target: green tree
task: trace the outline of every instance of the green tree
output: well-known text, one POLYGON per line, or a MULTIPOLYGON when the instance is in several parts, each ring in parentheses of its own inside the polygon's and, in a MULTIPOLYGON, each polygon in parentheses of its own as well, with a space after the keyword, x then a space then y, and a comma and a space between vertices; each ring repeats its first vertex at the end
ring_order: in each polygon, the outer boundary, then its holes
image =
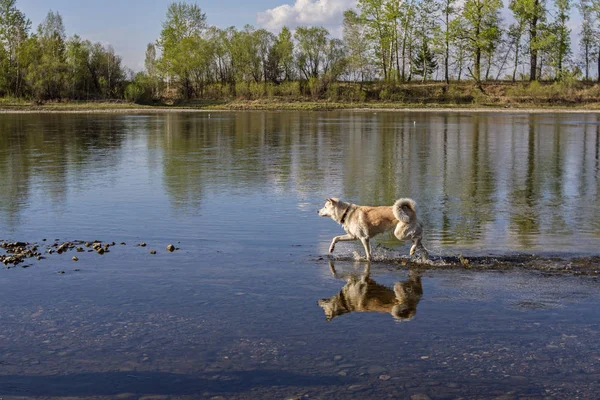
POLYGON ((122 64, 121 57, 114 54, 114 51, 111 46, 105 47, 100 43, 93 43, 88 42, 89 51, 88 64, 88 69, 90 76, 90 94, 96 98, 100 98, 121 97, 125 86, 126 74, 122 64))
POLYGON ((27 39, 31 23, 20 10, 16 9, 16 0, 0 0, 0 94, 7 94, 20 95, 22 91, 22 66, 18 56, 20 47, 24 44, 27 39))
POLYGON ((590 0, 580 0, 576 7, 579 9, 582 19, 579 44, 583 54, 583 58, 584 76, 585 80, 589 80, 589 71, 593 45, 595 41, 596 33, 594 30, 595 20, 592 4, 590 0))
POLYGON ((416 50, 412 58, 412 72, 422 77, 422 81, 426 81, 427 77, 437 69, 437 63, 435 60, 435 56, 431 48, 435 38, 439 36, 439 29, 438 20, 440 8, 439 3, 433 0, 422 0, 417 6, 415 11, 416 15, 415 22, 415 38, 417 43, 416 50))
POLYGON ((224 30, 214 27, 210 27, 207 33, 208 39, 214 54, 213 66, 216 79, 221 85, 232 84, 234 83, 233 70, 233 60, 231 54, 231 47, 230 43, 232 39, 235 29, 231 27, 224 30))
POLYGON ((185 98, 189 98, 193 95, 194 87, 192 80, 193 68, 192 57, 188 57, 188 52, 199 44, 199 40, 207 27, 206 16, 196 4, 179 2, 170 4, 167 11, 166 20, 162 25, 162 29, 157 44, 163 55, 158 64, 160 69, 167 77, 168 83, 171 79, 178 87, 180 92, 185 98))
POLYGON ((493 52, 497 45, 500 38, 499 13, 502 6, 502 0, 466 0, 462 14, 462 18, 464 22, 462 34, 467 41, 473 60, 473 68, 470 73, 477 83, 481 81, 481 63, 483 55, 493 52))
POLYGON ((32 91, 34 97, 42 100, 51 99, 59 99, 69 92, 67 83, 69 70, 66 60, 66 35, 61 15, 57 12, 49 11, 46 17, 38 27, 37 34, 32 37, 28 45, 28 53, 31 61, 27 70, 26 79, 32 91))
MULTIPOLYGON (((414 20, 416 15, 414 3, 414 0, 410 0, 400 4, 398 16, 402 33, 401 58, 401 65, 397 64, 401 72, 400 75, 400 81, 406 81, 407 79, 405 74, 407 69, 405 65, 407 57, 409 61, 409 74, 411 73, 410 63, 412 63, 412 51, 414 43, 414 20)), ((408 78, 410 81, 410 75, 408 78)))
POLYGON ((552 47, 551 45, 553 62, 554 62, 556 70, 556 76, 559 80, 563 77, 565 59, 569 56, 571 50, 570 45, 570 34, 571 30, 566 26, 569 19, 569 14, 571 7, 571 0, 554 0, 556 12, 556 19, 552 25, 555 37, 555 43, 552 47))
POLYGON ((512 82, 516 82, 516 75, 518 67, 520 64, 521 51, 520 53, 521 47, 522 38, 524 31, 524 27, 522 22, 517 22, 510 25, 507 31, 509 46, 512 46, 514 49, 514 63, 512 75, 512 82))
POLYGON ((329 33, 325 28, 319 27, 298 27, 294 36, 297 41, 296 56, 297 66, 303 76, 304 79, 315 78, 319 77, 323 67, 324 61, 328 53, 329 33))
MULTIPOLYGON (((597 40, 600 33, 597 25, 591 30, 594 32, 594 48, 593 52, 597 58, 597 74, 598 72, 597 80, 600 84, 600 41, 597 40)), ((593 20, 595 20, 597 24, 600 20, 600 0, 591 0, 591 10, 593 14, 593 20)))
POLYGON ((364 81, 368 76, 370 79, 369 68, 371 63, 370 50, 370 44, 366 38, 366 26, 354 10, 348 10, 344 12, 343 33, 343 38, 347 56, 348 68, 354 81, 364 81))
POLYGON ((456 4, 457 0, 444 0, 442 4, 442 12, 444 24, 444 29, 442 33, 443 37, 444 65, 444 77, 447 84, 450 82, 449 71, 449 66, 451 41, 455 39, 454 38, 453 31, 451 27, 451 22, 457 11, 457 6, 456 4))
POLYGON ((90 89, 93 84, 89 66, 89 62, 91 46, 91 42, 82 40, 78 35, 75 35, 67 41, 66 48, 66 61, 68 73, 69 96, 73 99, 89 99, 90 93, 90 89))
POLYGON ((263 54, 261 48, 260 38, 255 28, 247 24, 242 31, 234 30, 229 45, 234 76, 236 82, 260 82, 263 76, 262 62, 263 54))
POLYGON ((269 54, 273 54, 272 48, 274 47, 276 41, 276 37, 271 33, 263 29, 258 29, 253 34, 256 45, 259 64, 261 71, 261 75, 257 81, 263 80, 265 83, 268 79, 269 71, 269 54))
POLYGON ((341 75, 345 73, 347 66, 347 62, 343 42, 339 39, 331 39, 328 43, 325 57, 323 65, 323 75, 327 77, 331 81, 338 80, 341 75))
POLYGON ((430 48, 427 40, 423 40, 420 47, 415 56, 412 63, 413 67, 413 73, 422 77, 423 82, 427 80, 428 76, 432 74, 437 68, 438 64, 433 53, 430 48))
POLYGON ((280 65, 283 72, 283 79, 287 81, 293 80, 296 76, 294 62, 294 45, 291 32, 288 28, 284 26, 278 36, 275 46, 278 56, 280 65))
POLYGON ((383 74, 383 79, 388 80, 390 72, 392 68, 391 64, 393 52, 392 46, 394 41, 394 31, 392 22, 398 16, 394 12, 398 2, 394 2, 394 4, 386 8, 386 5, 389 0, 358 0, 357 4, 360 11, 360 17, 367 27, 367 38, 374 41, 376 58, 379 60, 379 65, 383 74))
POLYGON ((540 39, 539 30, 540 27, 537 25, 544 23, 546 16, 545 0, 510 0, 509 4, 509 8, 512 12, 514 17, 518 24, 527 27, 530 59, 530 71, 529 78, 531 82, 537 80, 538 60, 538 52, 541 46, 540 39))
POLYGON ((149 43, 146 49, 144 65, 145 65, 146 76, 144 77, 142 76, 137 79, 141 82, 149 83, 151 90, 151 97, 155 98, 159 96, 160 88, 160 79, 158 67, 158 63, 156 51, 156 47, 154 43, 149 43))

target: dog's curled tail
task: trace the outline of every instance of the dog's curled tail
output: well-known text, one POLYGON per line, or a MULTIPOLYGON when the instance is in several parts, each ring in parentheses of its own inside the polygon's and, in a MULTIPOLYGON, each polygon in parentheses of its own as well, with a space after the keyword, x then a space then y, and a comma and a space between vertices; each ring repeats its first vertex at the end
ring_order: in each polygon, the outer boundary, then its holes
POLYGON ((412 222, 416 220, 416 205, 415 201, 409 198, 402 198, 397 200, 394 204, 392 208, 395 218, 406 223, 412 222))

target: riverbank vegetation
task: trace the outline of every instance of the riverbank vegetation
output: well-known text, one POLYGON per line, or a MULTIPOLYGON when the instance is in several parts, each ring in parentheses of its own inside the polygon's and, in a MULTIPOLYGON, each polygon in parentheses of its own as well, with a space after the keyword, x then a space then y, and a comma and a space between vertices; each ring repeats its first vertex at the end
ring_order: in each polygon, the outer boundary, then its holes
POLYGON ((116 108, 125 106, 101 101, 114 100, 151 105, 176 105, 219 108, 255 107, 262 108, 284 108, 285 103, 297 108, 302 104, 325 104, 325 108, 346 104, 406 105, 558 106, 586 105, 593 108, 600 103, 600 88, 594 81, 600 78, 600 0, 512 0, 507 3, 512 20, 503 22, 500 14, 504 4, 499 0, 416 0, 401 2, 386 0, 358 0, 357 8, 345 11, 342 38, 334 38, 323 26, 299 27, 292 31, 286 27, 275 33, 248 25, 241 29, 210 27, 207 17, 196 4, 179 2, 169 5, 159 38, 147 45, 144 71, 135 73, 127 68, 111 46, 91 42, 76 35, 67 38, 61 15, 51 10, 35 31, 28 19, 17 7, 16 0, 0 0, 0 87, 1 107, 25 107, 68 102, 74 108, 84 100, 92 108, 113 104, 116 108), (578 44, 571 43, 570 17, 576 11, 582 20, 578 44))

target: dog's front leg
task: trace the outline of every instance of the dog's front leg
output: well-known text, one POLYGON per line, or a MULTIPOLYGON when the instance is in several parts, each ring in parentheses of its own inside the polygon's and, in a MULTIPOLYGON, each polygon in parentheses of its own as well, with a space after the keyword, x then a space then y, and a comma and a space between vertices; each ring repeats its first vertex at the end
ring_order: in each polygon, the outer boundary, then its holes
POLYGON ((361 243, 362 243, 366 253, 366 257, 368 261, 371 261, 371 251, 370 247, 369 238, 368 237, 366 238, 360 238, 361 243))
POLYGON ((335 246, 335 244, 339 241, 349 241, 357 239, 352 235, 348 234, 344 235, 334 237, 329 248, 329 253, 333 253, 335 246))

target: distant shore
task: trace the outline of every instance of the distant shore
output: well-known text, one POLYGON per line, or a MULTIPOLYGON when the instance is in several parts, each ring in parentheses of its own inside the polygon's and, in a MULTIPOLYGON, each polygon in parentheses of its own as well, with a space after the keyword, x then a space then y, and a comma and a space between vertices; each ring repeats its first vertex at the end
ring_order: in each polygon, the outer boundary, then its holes
POLYGON ((529 104, 521 104, 513 106, 470 104, 453 105, 445 104, 414 104, 383 102, 367 102, 361 103, 313 101, 293 101, 289 102, 262 100, 247 101, 243 100, 235 100, 226 102, 193 102, 174 105, 140 105, 132 103, 118 103, 76 102, 50 103, 39 105, 21 103, 15 104, 0 104, 0 114, 20 114, 65 113, 77 114, 96 113, 126 114, 161 113, 180 113, 234 111, 331 111, 335 110, 385 112, 458 112, 483 113, 588 113, 592 114, 600 113, 600 104, 590 103, 580 106, 552 106, 529 104))

